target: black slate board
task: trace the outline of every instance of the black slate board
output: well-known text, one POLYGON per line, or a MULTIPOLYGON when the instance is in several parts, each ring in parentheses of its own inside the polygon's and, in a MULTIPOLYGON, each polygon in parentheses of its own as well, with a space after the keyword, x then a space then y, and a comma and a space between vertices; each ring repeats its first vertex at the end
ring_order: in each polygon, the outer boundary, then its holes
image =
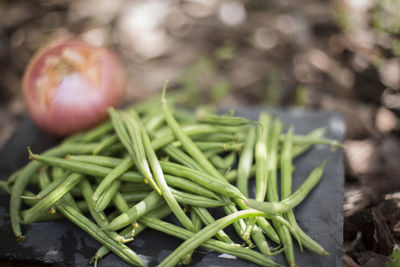
MULTIPOLYGON (((343 212, 342 208, 343 200, 343 184, 344 180, 343 153, 342 149, 332 152, 328 146, 318 145, 304 155, 296 159, 294 163, 296 167, 293 179, 293 189, 297 188, 310 171, 321 163, 325 158, 330 158, 321 181, 303 202, 294 211, 300 227, 332 254, 328 257, 322 257, 306 251, 300 253, 297 243, 295 251, 296 261, 299 266, 315 267, 324 266, 341 266, 342 248, 343 212)), ((88 261, 94 254, 99 246, 90 236, 68 221, 46 222, 23 226, 23 230, 27 238, 23 243, 17 244, 11 230, 8 214, 8 195, 1 191, 0 196, 0 264, 5 261, 48 263, 57 266, 89 266, 88 261)), ((32 124, 27 118, 20 126, 0 153, 0 179, 6 180, 10 174, 28 162, 26 148, 29 144, 36 153, 56 144, 57 140, 39 131, 32 124)), ((286 125, 291 124, 295 126, 295 133, 304 134, 317 127, 327 127, 327 137, 342 141, 345 130, 343 118, 338 114, 323 112, 314 112, 297 110, 287 111, 278 111, 272 110, 271 113, 281 118, 286 125)), ((146 230, 137 237, 130 245, 140 256, 144 264, 148 266, 155 266, 183 241, 152 230, 146 230)), ((229 256, 201 249, 197 249, 189 266, 257 266, 253 264, 237 259, 230 259, 229 256)), ((114 255, 109 255, 99 262, 98 266, 129 266, 114 255)), ((257 119, 260 108, 242 108, 237 110, 236 114, 252 119, 257 119)), ((271 257, 278 262, 285 263, 283 254, 271 257)))

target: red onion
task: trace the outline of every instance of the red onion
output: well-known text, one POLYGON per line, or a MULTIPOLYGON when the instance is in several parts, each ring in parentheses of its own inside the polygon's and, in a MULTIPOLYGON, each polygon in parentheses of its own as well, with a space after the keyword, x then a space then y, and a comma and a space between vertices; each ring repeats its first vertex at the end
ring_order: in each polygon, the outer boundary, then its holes
POLYGON ((92 127, 107 118, 107 108, 111 106, 115 107, 121 102, 125 87, 125 74, 122 65, 116 56, 106 48, 95 47, 78 40, 69 40, 59 43, 53 44, 42 49, 33 57, 24 74, 23 83, 23 91, 24 99, 33 120, 40 128, 57 135, 66 135, 92 127))

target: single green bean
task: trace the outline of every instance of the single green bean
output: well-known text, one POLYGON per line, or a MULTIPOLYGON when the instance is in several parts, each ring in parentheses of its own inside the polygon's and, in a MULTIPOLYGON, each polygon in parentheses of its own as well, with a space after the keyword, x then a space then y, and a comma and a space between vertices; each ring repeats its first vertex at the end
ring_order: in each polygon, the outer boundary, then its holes
POLYGON ((122 160, 120 158, 116 158, 107 156, 94 155, 96 156, 90 155, 68 155, 66 158, 70 160, 97 165, 110 168, 114 168, 121 164, 122 160))
POLYGON ((259 217, 257 219, 257 224, 272 241, 278 244, 280 244, 279 236, 277 234, 273 227, 266 219, 267 218, 259 217))
MULTIPOLYGON (((113 170, 112 169, 104 167, 97 165, 86 163, 73 160, 41 155, 31 153, 30 156, 31 159, 36 160, 44 164, 55 167, 59 167, 71 171, 93 176, 104 177, 113 170)), ((141 183, 144 181, 144 177, 140 174, 136 172, 128 171, 121 175, 120 178, 122 181, 126 181, 136 183, 141 183)))
MULTIPOLYGON (((192 143, 195 145, 202 151, 213 149, 217 149, 221 152, 230 151, 237 151, 242 149, 244 144, 242 143, 232 142, 228 143, 218 142, 204 142, 198 141, 192 143)), ((182 145, 180 141, 175 141, 171 143, 173 144, 172 145, 176 147, 180 147, 182 145)))
POLYGON ((230 204, 230 202, 229 202, 218 200, 213 199, 206 197, 183 192, 170 187, 171 188, 169 188, 173 196, 176 200, 178 202, 182 204, 185 204, 193 206, 197 206, 207 208, 213 208, 222 206, 230 204))
POLYGON ((233 142, 238 141, 238 136, 234 134, 228 133, 210 133, 212 134, 199 135, 193 136, 192 140, 195 141, 199 141, 218 142, 233 142))
POLYGON ((219 199, 219 197, 212 191, 198 184, 186 179, 171 175, 165 174, 165 178, 167 182, 170 186, 176 187, 192 193, 206 197, 215 199, 219 199))
POLYGON ((237 117, 239 116, 220 115, 210 114, 206 114, 202 113, 204 114, 197 114, 196 118, 199 122, 218 125, 227 126, 237 127, 252 124, 256 124, 259 122, 246 119, 248 118, 237 117))
POLYGON ((256 127, 250 127, 247 133, 247 138, 239 160, 237 172, 237 186, 240 191, 248 198, 248 180, 250 176, 250 171, 252 166, 254 149, 256 140, 256 127))

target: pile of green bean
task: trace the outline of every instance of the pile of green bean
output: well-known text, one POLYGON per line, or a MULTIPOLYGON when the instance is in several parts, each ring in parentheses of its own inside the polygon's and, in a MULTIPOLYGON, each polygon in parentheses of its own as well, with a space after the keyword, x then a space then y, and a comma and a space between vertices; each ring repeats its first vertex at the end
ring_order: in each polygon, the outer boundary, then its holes
POLYGON ((126 243, 133 242, 133 238, 147 227, 185 240, 180 246, 161 262, 159 266, 174 266, 180 263, 188 263, 195 249, 200 246, 250 261, 263 266, 282 266, 272 261, 268 256, 283 252, 290 266, 295 266, 292 237, 297 240, 298 244, 319 255, 329 255, 324 249, 298 226, 292 209, 302 201, 323 176, 324 162, 313 170, 296 191, 292 192, 292 160, 316 144, 339 145, 336 141, 324 138, 324 129, 317 129, 304 136, 294 135, 292 126, 284 134, 282 121, 266 113, 261 113, 258 121, 254 122, 231 114, 219 115, 204 112, 198 116, 176 109, 167 102, 165 95, 165 87, 160 101, 143 102, 125 110, 109 110, 110 120, 93 129, 70 137, 60 144, 40 154, 34 154, 29 148, 29 157, 32 161, 14 174, 1 186, 10 192, 10 212, 12 229, 18 241, 24 241, 21 224, 66 218, 84 230, 102 245, 90 261, 96 263, 111 251, 128 263, 135 266, 143 266, 141 259, 126 243), (249 198, 249 180, 255 176, 255 198, 249 198), (223 229, 232 223, 238 237, 229 236, 223 229), (162 219, 171 214, 179 220, 179 226, 162 219), (213 208, 222 211, 227 215, 219 219, 213 217, 213 208), (278 169, 280 170, 280 196, 277 189, 278 169), (276 248, 270 249, 271 242, 276 243, 276 248))

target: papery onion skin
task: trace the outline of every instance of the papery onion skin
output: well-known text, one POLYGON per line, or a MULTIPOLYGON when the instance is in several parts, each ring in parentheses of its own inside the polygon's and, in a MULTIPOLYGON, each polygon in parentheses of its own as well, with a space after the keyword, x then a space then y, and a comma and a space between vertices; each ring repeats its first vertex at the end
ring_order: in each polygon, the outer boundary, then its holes
POLYGON ((116 107, 122 102, 126 85, 126 78, 124 69, 118 58, 109 50, 103 47, 94 47, 80 40, 69 40, 61 42, 54 43, 40 50, 32 59, 25 72, 22 84, 24 99, 31 117, 38 127, 48 132, 61 136, 67 135, 90 128, 108 117, 107 108, 111 106, 116 107))

